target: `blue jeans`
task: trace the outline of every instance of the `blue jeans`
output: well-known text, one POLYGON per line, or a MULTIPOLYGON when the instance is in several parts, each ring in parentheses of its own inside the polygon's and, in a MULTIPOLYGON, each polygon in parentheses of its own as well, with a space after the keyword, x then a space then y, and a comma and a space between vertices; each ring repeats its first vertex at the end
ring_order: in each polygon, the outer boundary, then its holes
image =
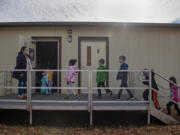
MULTIPOLYGON (((127 78, 123 78, 125 79, 122 79, 120 87, 128 87, 127 80, 127 78)), ((117 98, 120 98, 122 94, 123 90, 124 89, 120 89, 118 94, 117 98)), ((130 98, 134 97, 133 96, 132 92, 128 89, 126 89, 128 93, 130 98)))
MULTIPOLYGON (((26 87, 27 86, 26 81, 20 80, 19 79, 18 87, 26 87)), ((18 88, 18 95, 26 94, 27 92, 27 90, 22 88, 18 88)))

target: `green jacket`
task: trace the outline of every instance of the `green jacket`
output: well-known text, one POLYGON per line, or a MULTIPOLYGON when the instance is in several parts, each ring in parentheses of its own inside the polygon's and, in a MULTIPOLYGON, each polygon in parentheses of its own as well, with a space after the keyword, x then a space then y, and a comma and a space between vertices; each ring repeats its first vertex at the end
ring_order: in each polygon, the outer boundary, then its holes
MULTIPOLYGON (((97 72, 96 80, 97 84, 99 82, 105 82, 107 79, 107 72, 97 72)), ((100 66, 100 68, 99 66, 97 70, 106 70, 108 69, 104 66, 100 66)))

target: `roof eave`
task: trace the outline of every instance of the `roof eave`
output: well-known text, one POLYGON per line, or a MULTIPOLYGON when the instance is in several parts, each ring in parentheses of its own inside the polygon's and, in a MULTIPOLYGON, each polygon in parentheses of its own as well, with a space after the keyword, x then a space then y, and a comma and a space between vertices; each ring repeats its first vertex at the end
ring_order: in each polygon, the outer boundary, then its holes
POLYGON ((164 23, 143 23, 127 22, 0 22, 0 26, 2 27, 17 26, 21 27, 24 26, 142 26, 159 27, 177 27, 175 28, 179 27, 180 29, 180 24, 164 23))

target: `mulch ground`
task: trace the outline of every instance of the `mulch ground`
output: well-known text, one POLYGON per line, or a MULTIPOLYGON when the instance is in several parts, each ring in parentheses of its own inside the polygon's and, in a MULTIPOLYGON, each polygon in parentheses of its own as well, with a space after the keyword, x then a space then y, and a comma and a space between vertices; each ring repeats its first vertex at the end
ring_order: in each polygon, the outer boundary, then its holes
POLYGON ((117 111, 113 112, 109 111, 101 112, 93 112, 94 119, 94 123, 93 127, 89 127, 89 113, 85 112, 77 111, 72 112, 68 111, 33 111, 33 126, 29 126, 29 113, 25 111, 13 110, 7 110, 5 111, 0 111, 0 135, 180 135, 180 125, 166 126, 155 118, 152 118, 151 121, 153 125, 147 126, 147 112, 141 112, 137 111, 129 112, 123 111, 125 112, 117 111))
POLYGON ((32 127, 16 126, 12 126, 0 125, 0 134, 3 135, 180 135, 180 126, 154 126, 136 127, 132 127, 106 128, 64 128, 56 128, 43 126, 37 127, 32 127))

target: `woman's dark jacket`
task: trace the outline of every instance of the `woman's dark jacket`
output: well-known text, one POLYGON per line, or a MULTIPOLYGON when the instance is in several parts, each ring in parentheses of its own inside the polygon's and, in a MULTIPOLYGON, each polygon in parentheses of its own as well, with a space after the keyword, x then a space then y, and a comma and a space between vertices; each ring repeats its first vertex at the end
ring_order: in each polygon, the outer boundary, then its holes
MULTIPOLYGON (((153 71, 151 75, 152 77, 152 88, 156 89, 154 90, 159 90, 158 86, 155 80, 155 73, 153 71)), ((146 80, 147 81, 142 82, 144 83, 142 84, 149 85, 149 81, 148 82, 147 80, 149 80, 149 77, 150 76, 146 76, 145 79, 146 80)))
MULTIPOLYGON (((16 58, 16 65, 15 69, 18 69, 21 70, 19 69, 26 70, 26 67, 27 63, 26 58, 23 54, 19 52, 17 57, 16 58)), ((21 81, 27 81, 27 72, 25 71, 16 71, 14 72, 13 73, 13 77, 21 81), (23 77, 20 76, 20 74, 23 74, 23 77)))

